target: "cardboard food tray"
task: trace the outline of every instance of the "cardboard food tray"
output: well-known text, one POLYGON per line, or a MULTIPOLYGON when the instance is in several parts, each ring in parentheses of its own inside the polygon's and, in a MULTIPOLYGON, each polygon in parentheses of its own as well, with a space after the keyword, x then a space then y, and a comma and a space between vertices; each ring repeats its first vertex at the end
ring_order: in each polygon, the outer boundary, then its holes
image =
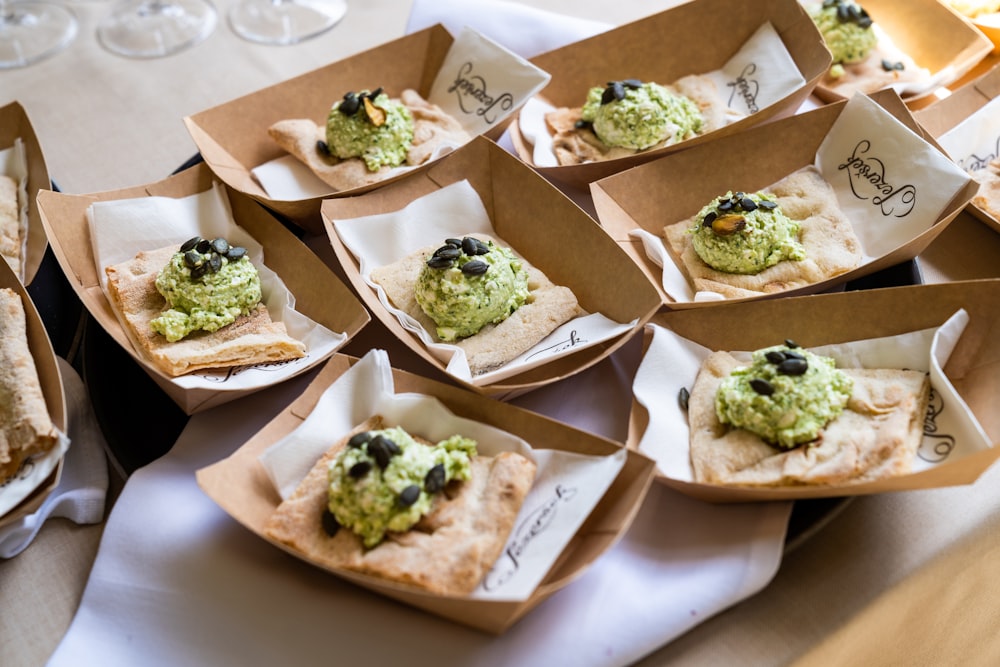
MULTIPOLYGON (((610 236, 624 248, 658 290, 665 305, 672 309, 712 307, 720 301, 675 301, 663 290, 661 268, 648 257, 640 241, 628 235, 638 227, 662 238, 665 225, 693 216, 708 202, 737 182, 746 192, 761 189, 805 166, 813 164, 818 148, 846 103, 842 100, 830 104, 674 154, 598 181, 590 186, 600 223, 610 236)), ((912 259, 925 249, 961 211, 977 188, 972 180, 957 194, 931 227, 907 243, 850 271, 820 282, 760 297, 726 298, 725 303, 820 292, 912 259)), ((933 145, 933 141, 919 126, 897 94, 887 90, 868 96, 899 121, 933 145)))
MULTIPOLYGON (((57 429, 63 433, 67 433, 67 413, 63 383, 56 356, 43 323, 36 308, 27 291, 7 264, 0 260, 0 287, 11 289, 20 296, 24 309, 26 321, 26 332, 29 349, 32 355, 51 420, 57 429)), ((63 462, 61 458, 54 471, 29 495, 12 509, 0 517, 0 528, 35 512, 57 486, 62 470, 63 462)))
MULTIPOLYGON (((995 67, 979 77, 958 88, 948 96, 926 107, 913 112, 913 116, 926 133, 935 138, 939 137, 976 112, 1000 94, 1000 67, 995 67)), ((1000 232, 1000 221, 983 209, 970 203, 966 208, 968 212, 993 230, 1000 232)))
MULTIPOLYGON (((68 280, 90 314, 111 337, 129 353, 132 357, 183 411, 189 415, 250 393, 254 388, 223 391, 183 388, 136 351, 100 286, 87 219, 87 210, 91 203, 151 196, 181 197, 205 191, 211 187, 214 179, 210 170, 205 165, 198 165, 156 183, 121 190, 85 195, 72 195, 48 191, 40 192, 38 198, 42 219, 54 253, 68 280)), ((370 320, 368 313, 335 274, 289 231, 262 207, 249 198, 224 187, 232 210, 234 220, 265 248, 266 264, 278 274, 296 299, 296 310, 332 331, 345 333, 348 340, 358 333, 370 320)), ((298 372, 305 372, 311 366, 305 366, 298 372)))
POLYGON ((498 236, 545 274, 553 283, 571 288, 584 311, 601 313, 617 322, 637 322, 629 332, 602 344, 584 349, 506 379, 482 386, 464 383, 471 390, 499 398, 513 396, 580 372, 611 354, 642 328, 660 306, 659 296, 635 265, 583 210, 531 169, 491 141, 480 136, 439 163, 370 194, 323 201, 322 213, 334 250, 351 283, 369 310, 414 352, 444 374, 446 365, 431 354, 417 336, 405 330, 391 312, 381 305, 373 289, 361 278, 359 263, 334 230, 332 220, 359 217, 400 210, 415 199, 462 180, 468 180, 483 201, 498 236))
MULTIPOLYGON (((904 3, 893 0, 864 0, 861 4, 873 20, 890 38, 895 46, 912 58, 916 64, 928 70, 933 75, 944 72, 939 85, 946 86, 959 79, 971 70, 993 50, 993 43, 968 21, 937 0, 910 0, 904 3)), ((815 88, 815 96, 825 102, 840 100, 845 97, 823 85, 822 79, 815 88)), ((916 102, 933 94, 934 89, 903 98, 908 102, 916 102)))
MULTIPOLYGON (((966 309, 971 319, 943 370, 990 439, 991 447, 917 473, 864 484, 832 486, 804 486, 777 488, 730 488, 669 478, 660 473, 657 480, 685 494, 711 502, 765 501, 862 495, 881 492, 922 489, 973 483, 1000 455, 1000 415, 996 410, 996 397, 1000 392, 1000 351, 995 344, 1000 327, 1000 278, 949 283, 895 287, 725 305, 709 310, 662 311, 651 322, 713 350, 755 350, 789 338, 805 347, 895 335, 940 325, 959 309, 966 309), (740 327, 733 323, 753 323, 740 327)), ((650 420, 646 408, 634 400, 630 417, 628 446, 636 449, 650 420)), ((687 432, 677 434, 676 446, 688 448, 687 432)))
POLYGON ((27 182, 28 204, 28 235, 24 260, 24 275, 25 284, 31 284, 42 262, 47 246, 47 241, 35 200, 35 195, 39 190, 52 188, 44 157, 37 135, 24 108, 16 101, 0 108, 0 148, 5 149, 14 145, 16 139, 20 138, 24 145, 28 174, 27 182))
MULTIPOLYGON (((394 98, 404 89, 411 88, 426 97, 454 39, 442 25, 434 26, 386 43, 342 60, 187 117, 184 121, 205 162, 229 187, 256 200, 298 226, 310 232, 322 234, 323 228, 319 213, 322 197, 281 201, 271 199, 250 173, 257 166, 286 154, 268 135, 267 128, 277 121, 292 118, 312 118, 323 124, 330 107, 344 92, 366 86, 381 86, 394 98)), ((401 177, 397 176, 368 186, 330 193, 327 197, 347 197, 371 191, 401 177)), ((490 136, 499 137, 506 126, 505 121, 489 132, 490 136)), ((426 168, 429 163, 415 169, 426 168)))
MULTIPOLYGON (((620 473, 542 582, 528 599, 523 602, 472 600, 459 596, 434 595, 372 577, 337 571, 337 575, 373 591, 459 623, 499 635, 541 602, 576 579, 599 557, 617 542, 631 523, 653 479, 654 466, 647 457, 630 452, 620 473)), ((281 500, 256 458, 268 447, 293 430, 309 415, 323 391, 347 370, 357 359, 336 353, 302 395, 230 457, 197 472, 198 483, 207 494, 237 521, 263 538, 263 526, 281 500)), ((456 415, 495 426, 522 438, 534 446, 594 455, 608 455, 620 450, 621 445, 573 428, 523 409, 415 375, 393 369, 395 388, 398 393, 412 392, 436 397, 456 415)))
MULTIPOLYGON (((571 166, 538 167, 539 172, 548 177, 571 185, 581 186, 663 155, 737 133, 755 125, 793 113, 808 98, 819 79, 830 67, 831 57, 814 25, 796 0, 772 0, 768 2, 744 2, 740 0, 700 0, 678 6, 532 58, 531 62, 552 75, 552 80, 538 97, 557 107, 580 107, 590 87, 631 77, 667 85, 689 74, 699 74, 719 69, 763 23, 770 21, 807 83, 781 100, 723 128, 670 146, 639 153, 630 157, 571 166)), ((521 159, 533 165, 532 148, 514 121, 509 128, 510 137, 521 159)))

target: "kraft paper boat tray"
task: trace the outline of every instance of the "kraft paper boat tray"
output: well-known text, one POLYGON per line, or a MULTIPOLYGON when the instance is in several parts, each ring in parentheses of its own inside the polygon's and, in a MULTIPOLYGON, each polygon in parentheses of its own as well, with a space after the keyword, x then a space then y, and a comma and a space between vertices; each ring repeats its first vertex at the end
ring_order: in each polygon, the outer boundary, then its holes
MULTIPOLYGON (((640 241, 630 235, 631 230, 641 229, 663 238, 664 225, 680 221, 697 213, 705 203, 738 183, 740 189, 751 191, 768 186, 802 167, 813 164, 817 150, 847 102, 842 100, 680 152, 673 153, 590 185, 599 220, 608 234, 618 242, 641 268, 660 293, 664 303, 670 309, 713 307, 720 301, 676 301, 663 289, 661 268, 649 258, 640 241)), ((727 298, 727 302, 820 292, 912 259, 925 249, 963 209, 978 188, 970 178, 968 184, 956 194, 931 227, 893 250, 838 276, 816 283, 759 297, 727 298)), ((889 90, 867 96, 929 144, 927 150, 939 150, 928 135, 922 130, 898 95, 889 90)))
MULTIPOLYGON (((639 153, 630 157, 571 166, 537 167, 544 176, 566 183, 580 186, 663 155, 707 142, 792 113, 808 98, 817 82, 830 66, 831 56, 814 24, 796 0, 772 0, 765 2, 746 2, 742 0, 701 0, 686 3, 532 58, 531 62, 552 75, 552 80, 537 97, 557 107, 580 107, 591 87, 626 78, 669 84, 689 74, 700 74, 720 69, 756 30, 767 21, 772 24, 798 68, 805 84, 771 105, 720 129, 670 146, 639 153)), ((516 121, 509 126, 510 137, 520 157, 533 167, 532 149, 516 121)))
MULTIPOLYGON (((69 282, 91 315, 100 325, 187 414, 192 414, 252 392, 254 387, 222 391, 182 387, 136 351, 100 286, 86 211, 92 202, 159 196, 179 198, 211 189, 215 179, 206 165, 199 164, 156 183, 121 190, 85 195, 72 195, 43 190, 38 197, 40 212, 54 253, 69 282)), ((236 223, 264 247, 266 264, 278 274, 294 297, 296 310, 332 331, 346 334, 346 344, 370 321, 370 316, 342 281, 311 251, 265 209, 251 199, 223 186, 236 223)), ((323 360, 317 358, 298 372, 305 372, 323 360)))
MULTIPOLYGON (((650 459, 630 451, 623 467, 589 516, 573 537, 552 568, 527 600, 519 601, 477 600, 459 596, 435 595, 371 577, 344 571, 336 574, 380 594, 462 624, 499 635, 550 596, 571 583, 619 540, 631 523, 653 480, 654 468, 650 459)), ((312 411, 323 391, 348 370, 358 359, 335 353, 302 395, 230 457, 197 472, 198 483, 207 494, 242 525, 263 538, 264 524, 281 501, 257 458, 268 447, 296 428, 312 411)), ((621 445, 520 408, 393 368, 392 372, 396 393, 417 393, 437 398, 455 415, 494 426, 523 439, 536 448, 555 449, 597 456, 609 455, 621 450, 621 445)))
POLYGON ((446 365, 432 354, 417 336, 404 328, 360 275, 359 261, 342 242, 333 225, 334 220, 356 218, 400 210, 415 199, 467 179, 483 201, 497 235, 547 275, 553 283, 571 288, 583 309, 590 313, 599 312, 618 323, 636 322, 628 332, 596 346, 579 350, 514 376, 479 386, 456 379, 472 390, 496 397, 516 395, 580 372, 609 355, 643 327, 660 306, 659 295, 635 265, 582 209, 531 169, 490 140, 479 137, 435 165, 372 192, 349 198, 326 199, 321 210, 335 252, 357 294, 371 311, 398 339, 444 374, 446 365))
MULTIPOLYGON (((67 411, 63 384, 56 356, 41 318, 30 296, 6 262, 0 261, 0 288, 9 288, 20 296, 25 311, 27 341, 38 375, 50 418, 57 429, 63 433, 67 433, 67 411)), ((61 458, 54 471, 33 491, 12 509, 0 517, 0 528, 35 512, 49 495, 57 486, 62 470, 63 461, 61 458)))
MULTIPOLYGON (((692 497, 714 502, 770 501, 844 496, 972 484, 1000 457, 1000 414, 995 407, 1000 390, 1000 348, 996 344, 1000 323, 1000 278, 947 283, 883 288, 720 305, 712 309, 663 311, 650 321, 681 337, 716 351, 754 350, 777 344, 788 338, 805 347, 891 336, 940 326, 961 308, 970 318, 943 371, 987 436, 989 447, 949 458, 948 434, 936 432, 935 420, 943 405, 932 396, 924 432, 942 436, 930 453, 944 461, 919 472, 856 485, 755 488, 725 487, 672 478, 659 473, 656 480, 692 497)), ((630 415, 628 446, 636 449, 649 423, 649 411, 635 400, 630 415)), ((678 389, 664 390, 665 409, 674 409, 678 400, 678 389)), ((688 433, 679 431, 668 446, 688 449, 688 433)), ((951 403, 943 409, 956 408, 951 403)))
POLYGON ((17 139, 22 140, 27 166, 28 228, 23 270, 25 284, 31 284, 42 262, 47 246, 47 241, 35 200, 35 195, 39 190, 52 188, 51 183, 40 143, 25 109, 16 101, 0 108, 0 150, 11 148, 17 139))

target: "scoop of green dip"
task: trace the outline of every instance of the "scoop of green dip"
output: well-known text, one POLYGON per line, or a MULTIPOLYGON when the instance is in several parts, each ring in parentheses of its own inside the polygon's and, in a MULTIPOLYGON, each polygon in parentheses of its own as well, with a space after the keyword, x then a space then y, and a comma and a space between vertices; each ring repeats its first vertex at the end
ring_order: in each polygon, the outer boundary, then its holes
POLYGON ((814 354, 802 348, 783 345, 766 348, 753 352, 751 365, 736 368, 722 382, 715 396, 716 411, 720 421, 752 432, 779 448, 790 448, 816 439, 821 429, 841 413, 852 391, 853 380, 836 366, 832 358, 814 354))
POLYGON ((476 441, 455 434, 433 446, 418 443, 401 426, 357 434, 330 464, 328 475, 328 508, 340 525, 351 530, 360 537, 367 548, 375 547, 388 531, 401 532, 410 529, 430 509, 434 496, 451 480, 469 480, 471 458, 476 455, 476 441), (384 439, 392 443, 386 446, 384 439))
POLYGON ((437 335, 442 340, 448 342, 476 334, 484 325, 502 322, 528 299, 528 275, 521 262, 510 249, 499 246, 491 241, 485 243, 467 236, 464 240, 449 239, 422 267, 415 286, 415 299, 422 309, 435 323, 437 335))
POLYGON ((379 89, 373 94, 368 91, 346 94, 343 100, 333 105, 328 115, 326 126, 326 141, 329 152, 339 158, 344 159, 358 157, 363 159, 369 171, 376 171, 383 166, 398 166, 404 162, 413 140, 414 126, 411 111, 399 101, 392 100, 379 89), (365 99, 375 108, 375 118, 366 110, 365 99))
POLYGON ((777 205, 774 197, 765 193, 748 194, 730 191, 725 195, 715 198, 699 212, 689 230, 695 252, 706 264, 719 271, 738 274, 754 274, 783 260, 800 260, 805 258, 805 250, 797 239, 801 224, 785 215, 777 205))
POLYGON ((832 55, 832 59, 835 64, 860 62, 865 59, 876 45, 877 37, 872 28, 872 21, 860 6, 849 0, 825 0, 821 5, 812 9, 809 14, 816 25, 832 55))
POLYGON ((166 300, 168 308, 150 323, 153 330, 163 335, 171 342, 176 342, 196 330, 215 331, 233 322, 241 315, 247 314, 260 302, 262 295, 258 271, 246 255, 237 260, 220 257, 221 265, 216 271, 208 271, 197 277, 193 277, 183 252, 177 252, 157 275, 155 286, 166 300))
POLYGON ((602 142, 608 145, 638 150, 643 150, 669 139, 673 143, 690 138, 700 131, 704 122, 698 106, 686 96, 672 93, 664 87, 655 83, 643 83, 633 80, 621 82, 612 82, 605 88, 597 87, 591 88, 581 112, 582 120, 591 124, 593 131, 602 142))

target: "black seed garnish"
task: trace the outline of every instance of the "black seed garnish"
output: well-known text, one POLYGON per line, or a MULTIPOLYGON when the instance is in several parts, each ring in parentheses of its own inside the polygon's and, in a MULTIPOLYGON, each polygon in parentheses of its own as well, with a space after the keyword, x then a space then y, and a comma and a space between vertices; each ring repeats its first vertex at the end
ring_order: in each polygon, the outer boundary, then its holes
POLYGON ((787 350, 783 353, 786 358, 793 359, 798 359, 804 361, 806 360, 805 356, 799 353, 792 350, 787 350))
POLYGON ((681 408, 686 412, 689 406, 690 392, 686 387, 682 387, 678 393, 678 401, 681 408))
POLYGON ((711 227, 713 221, 718 217, 718 213, 715 211, 711 211, 703 218, 702 225, 703 226, 711 227))
POLYGON ((338 111, 347 116, 352 116, 356 114, 361 105, 361 99, 353 92, 347 92, 338 107, 338 111))
POLYGON ((785 339, 784 341, 784 345, 789 348, 794 349, 801 347, 794 341, 790 339, 785 339))
POLYGON ((184 253, 184 261, 186 266, 191 269, 201 266, 204 262, 204 259, 201 254, 194 250, 189 250, 184 253))
POLYGON ((489 254, 490 250, 489 246, 485 243, 475 238, 476 246, 475 255, 482 255, 489 254))
POLYGON ((180 246, 180 252, 186 252, 194 249, 197 244, 201 241, 201 237, 196 236, 190 239, 180 246))
POLYGON ((371 440, 371 433, 367 431, 355 434, 348 441, 347 446, 351 448, 359 448, 371 440))
POLYGON ((580 119, 573 124, 576 129, 588 129, 592 126, 591 122, 580 119))
POLYGON ((419 486, 415 485, 409 485, 401 492, 398 498, 398 503, 404 507, 408 507, 414 504, 419 498, 421 490, 419 486))
POLYGON ((778 205, 776 202, 768 200, 762 200, 756 204, 761 208, 768 210, 772 210, 778 207, 778 205))
POLYGON ((462 240, 455 238, 449 238, 445 240, 445 244, 452 246, 456 248, 461 248, 462 244, 462 240))
POLYGON ((776 350, 772 350, 765 353, 765 358, 771 363, 776 365, 781 363, 786 360, 786 356, 783 352, 776 350))
POLYGON ((362 478, 368 474, 372 468, 371 462, 364 460, 366 461, 359 461, 352 466, 348 472, 349 476, 355 479, 359 479, 362 478))
POLYGON ((740 205, 743 209, 745 211, 749 212, 757 209, 757 204, 749 197, 744 196, 744 197, 740 199, 740 205))
POLYGON ((341 527, 335 516, 328 508, 324 508, 321 518, 322 527, 327 536, 334 537, 341 527))
POLYGON ((240 246, 232 246, 226 254, 227 258, 231 261, 237 261, 245 256, 246 256, 247 252, 245 248, 240 246))
POLYGON ((808 362, 802 359, 789 358, 780 363, 777 368, 778 372, 785 375, 795 376, 804 374, 808 368, 808 362))
POLYGON ((191 269, 191 277, 194 279, 198 279, 202 277, 207 274, 209 268, 208 264, 204 263, 191 269))
POLYGON ((216 253, 221 255, 225 255, 228 251, 230 247, 229 243, 223 238, 219 237, 211 240, 211 249, 216 253))
POLYGON ((465 237, 462 241, 462 251, 467 255, 471 256, 475 255, 477 250, 477 246, 476 239, 469 237, 465 237))
POLYGON ((206 239, 202 239, 197 242, 195 249, 198 253, 206 254, 212 250, 211 241, 206 239))
POLYGON ((424 488, 427 493, 432 494, 437 492, 444 488, 446 477, 446 473, 444 465, 439 463, 433 466, 426 474, 424 480, 424 488))
POLYGON ((462 255, 462 250, 451 245, 446 245, 439 248, 433 253, 433 257, 445 258, 451 260, 456 259, 462 255))
POLYGON ((316 149, 319 154, 324 155, 330 155, 329 147, 326 141, 322 140, 317 140, 316 145, 316 149))
POLYGON ((220 237, 210 240, 199 237, 193 237, 180 246, 184 264, 189 270, 193 279, 198 279, 210 272, 218 272, 223 266, 222 257, 235 261, 246 255, 246 249, 238 246, 230 246, 227 240, 220 237))
POLYGON ((209 257, 207 265, 209 270, 213 272, 219 271, 222 267, 222 255, 212 253, 209 257))
POLYGON ((461 270, 465 275, 483 275, 489 270, 489 264, 480 260, 473 260, 462 265, 461 270))
POLYGON ((734 206, 733 201, 726 199, 721 201, 718 205, 719 211, 726 212, 731 210, 734 206))
POLYGON ((450 268, 453 264, 455 260, 445 257, 433 256, 426 261, 427 267, 439 269, 450 268))
POLYGON ((765 396, 771 396, 774 392, 774 387, 767 380, 760 378, 754 378, 749 381, 750 387, 758 394, 765 396))
POLYGON ((642 81, 638 79, 631 78, 629 79, 622 80, 622 84, 627 87, 633 89, 637 89, 642 87, 642 81))

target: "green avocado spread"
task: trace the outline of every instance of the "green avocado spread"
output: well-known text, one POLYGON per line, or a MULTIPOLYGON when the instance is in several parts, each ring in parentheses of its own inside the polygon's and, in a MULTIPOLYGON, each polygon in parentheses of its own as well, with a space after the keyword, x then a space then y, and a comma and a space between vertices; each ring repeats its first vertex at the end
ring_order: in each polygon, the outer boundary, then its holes
POLYGON ((352 437, 347 446, 331 461, 328 472, 328 509, 340 526, 348 528, 360 537, 368 549, 381 542, 387 531, 402 532, 412 528, 430 509, 434 498, 451 480, 468 480, 471 473, 471 458, 477 454, 475 441, 456 434, 434 445, 426 445, 418 442, 401 427, 362 432, 352 437))
POLYGON ((414 125, 412 115, 408 108, 397 100, 392 100, 379 88, 374 91, 348 92, 343 99, 332 106, 326 122, 326 145, 329 153, 341 159, 357 157, 364 161, 369 171, 376 171, 383 166, 395 167, 403 163, 412 144, 414 133, 414 125))
POLYGON ((865 59, 876 46, 877 36, 872 28, 872 21, 865 10, 851 0, 825 0, 822 4, 812 9, 809 14, 816 25, 832 55, 834 66, 859 62, 865 59))
POLYGON ((719 271, 737 274, 755 274, 783 260, 801 260, 805 258, 805 250, 798 240, 801 224, 784 214, 773 197, 765 193, 750 194, 730 191, 723 195, 715 198, 695 216, 693 226, 688 229, 695 252, 706 264, 719 271))
POLYGON ((488 324, 501 322, 529 299, 528 274, 522 263, 509 248, 498 246, 492 241, 482 241, 469 236, 462 239, 447 239, 444 246, 437 249, 422 267, 415 286, 415 299, 425 313, 435 322, 437 335, 442 340, 448 342, 473 335, 488 324))
POLYGON ((716 413, 721 422, 753 432, 772 445, 787 449, 816 439, 823 428, 843 411, 853 388, 853 379, 836 367, 833 358, 814 354, 789 342, 785 345, 774 346, 753 352, 751 365, 736 368, 722 382, 715 396, 716 413))
POLYGON ((598 138, 607 145, 639 150, 643 150, 664 142, 675 143, 692 137, 700 131, 704 122, 698 106, 688 97, 670 92, 667 88, 655 83, 644 83, 630 79, 623 81, 610 82, 606 88, 597 87, 591 88, 581 112, 582 121, 589 124, 598 138))
POLYGON ((259 274, 242 247, 229 247, 224 239, 209 240, 194 238, 183 245, 159 272, 155 280, 155 287, 167 302, 167 309, 150 322, 153 330, 162 335, 170 342, 175 342, 198 330, 215 331, 233 322, 241 315, 247 314, 261 301, 262 295, 259 274))

